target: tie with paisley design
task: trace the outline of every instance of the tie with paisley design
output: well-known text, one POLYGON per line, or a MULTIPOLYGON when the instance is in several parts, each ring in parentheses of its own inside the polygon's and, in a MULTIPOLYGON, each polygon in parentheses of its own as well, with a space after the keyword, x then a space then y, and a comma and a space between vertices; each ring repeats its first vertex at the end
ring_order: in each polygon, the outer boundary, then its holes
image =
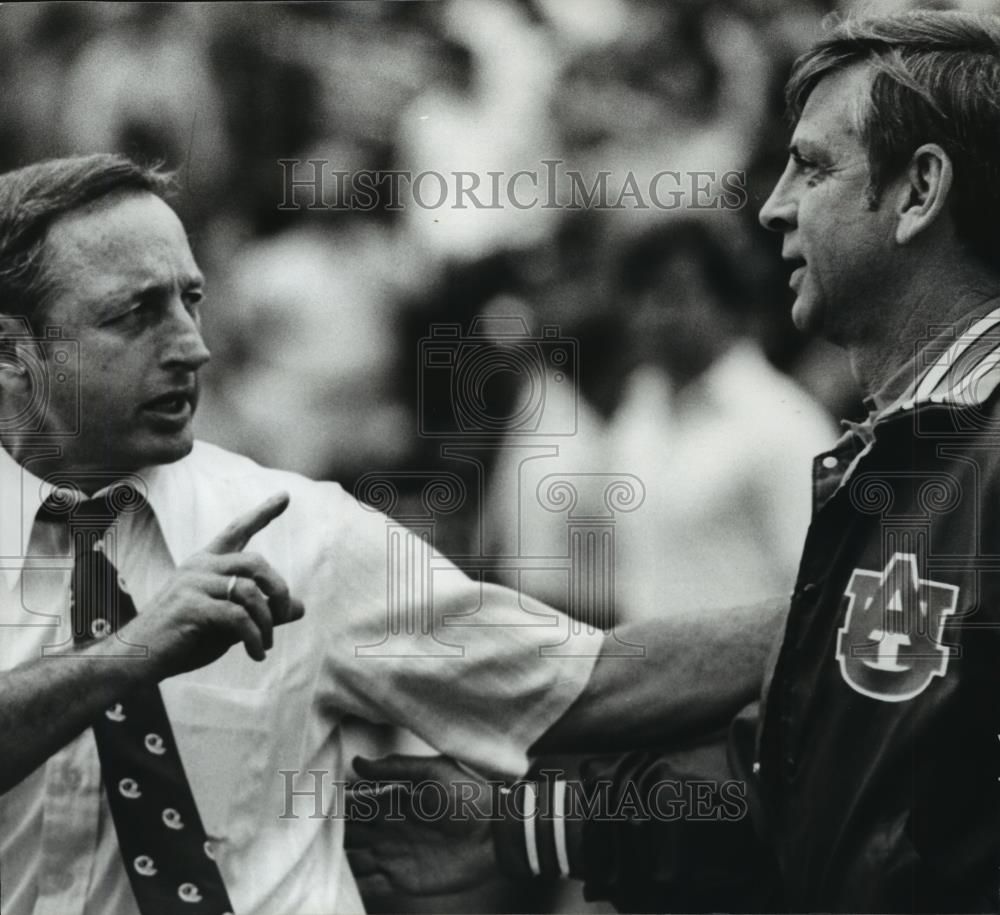
MULTIPOLYGON (((125 866, 141 915, 171 915, 176 912, 194 915, 222 915, 233 910, 186 776, 158 685, 152 684, 129 694, 104 712, 93 723, 104 785, 125 866)), ((142 497, 129 487, 118 487, 105 496, 78 502, 59 489, 42 505, 38 518, 69 525, 74 559, 71 581, 71 614, 74 644, 80 645, 107 636, 134 618, 137 610, 107 552, 108 533, 122 507, 141 507, 142 497)))

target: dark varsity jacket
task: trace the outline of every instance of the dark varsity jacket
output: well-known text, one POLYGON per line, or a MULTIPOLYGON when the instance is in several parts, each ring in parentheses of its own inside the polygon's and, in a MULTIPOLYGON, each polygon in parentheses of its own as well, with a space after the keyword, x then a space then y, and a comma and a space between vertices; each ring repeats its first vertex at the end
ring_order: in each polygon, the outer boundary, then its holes
POLYGON ((935 339, 919 353, 904 393, 814 462, 814 511, 781 642, 766 676, 763 696, 732 723, 725 742, 599 759, 536 762, 536 781, 516 786, 495 831, 499 861, 511 873, 567 874, 583 879, 588 898, 607 898, 624 911, 981 912, 1000 910, 1000 310, 935 339))

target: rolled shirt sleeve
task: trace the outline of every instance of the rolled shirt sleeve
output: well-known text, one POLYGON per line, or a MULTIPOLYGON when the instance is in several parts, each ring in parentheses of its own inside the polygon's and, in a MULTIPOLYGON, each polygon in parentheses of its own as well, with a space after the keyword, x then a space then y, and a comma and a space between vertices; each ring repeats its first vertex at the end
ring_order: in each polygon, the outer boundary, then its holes
POLYGON ((531 598, 503 587, 474 580, 430 546, 425 537, 358 503, 332 483, 325 492, 331 523, 327 525, 328 537, 299 577, 316 636, 325 644, 317 691, 331 708, 408 728, 439 751, 455 756, 487 774, 518 776, 528 768, 527 749, 569 706, 586 686, 605 636, 531 598))

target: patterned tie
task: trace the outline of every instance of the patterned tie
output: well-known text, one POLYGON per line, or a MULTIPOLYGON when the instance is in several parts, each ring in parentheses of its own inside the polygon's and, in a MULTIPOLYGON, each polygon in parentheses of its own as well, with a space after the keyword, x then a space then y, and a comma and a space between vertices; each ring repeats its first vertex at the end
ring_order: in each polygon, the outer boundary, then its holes
MULTIPOLYGON (((154 684, 134 691, 100 715, 93 725, 104 784, 123 860, 141 915, 222 915, 233 910, 191 792, 158 685, 154 684)), ((80 645, 108 635, 134 618, 137 610, 108 554, 108 533, 119 511, 142 506, 143 498, 130 487, 117 487, 104 497, 78 502, 59 489, 42 505, 38 518, 69 525, 74 558, 71 586, 71 617, 75 644, 80 645)))

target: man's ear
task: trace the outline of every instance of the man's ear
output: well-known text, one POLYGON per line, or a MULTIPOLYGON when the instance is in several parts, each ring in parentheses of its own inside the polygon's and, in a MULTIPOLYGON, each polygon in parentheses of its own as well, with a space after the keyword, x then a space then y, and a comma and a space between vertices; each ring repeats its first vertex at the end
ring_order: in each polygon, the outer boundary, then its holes
POLYGON ((953 167, 949 156, 938 144, 929 143, 921 146, 915 151, 901 179, 902 185, 899 190, 897 211, 898 217, 895 234, 896 242, 901 245, 907 244, 938 219, 944 210, 953 179, 953 167))
POLYGON ((6 314, 0 312, 0 396, 11 398, 21 394, 29 382, 28 371, 20 352, 21 340, 32 336, 26 319, 6 314))
POLYGON ((18 352, 17 344, 11 340, 0 338, 0 395, 13 395, 22 393, 29 382, 28 372, 18 352))
POLYGON ((20 395, 30 388, 32 380, 25 360, 24 347, 34 344, 35 338, 26 318, 0 313, 0 394, 7 396, 20 395))

